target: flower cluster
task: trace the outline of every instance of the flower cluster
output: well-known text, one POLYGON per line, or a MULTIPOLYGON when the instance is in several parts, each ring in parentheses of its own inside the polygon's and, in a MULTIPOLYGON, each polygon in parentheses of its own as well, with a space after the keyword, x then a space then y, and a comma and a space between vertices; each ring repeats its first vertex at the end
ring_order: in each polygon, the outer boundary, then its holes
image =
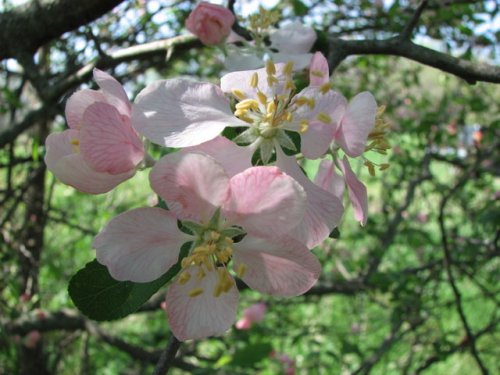
MULTIPOLYGON (((296 88, 294 58, 279 64, 268 58, 261 69, 230 72, 221 77, 220 85, 177 78, 156 81, 146 86, 131 103, 121 85, 110 75, 96 69, 93 76, 101 90, 82 89, 71 96, 66 105, 67 130, 47 137, 46 165, 61 181, 83 192, 94 194, 105 193, 135 174, 137 169, 152 167, 149 176, 151 189, 164 201, 162 207, 144 207, 122 213, 110 221, 93 240, 97 259, 116 280, 141 283, 156 280, 180 261, 180 270, 169 287, 165 307, 172 331, 179 340, 196 339, 224 333, 235 321, 239 294, 235 277, 262 293, 279 296, 297 296, 309 290, 319 278, 321 267, 311 249, 324 241, 339 223, 344 211, 342 196, 346 186, 357 220, 365 225, 367 216, 367 190, 351 169, 349 158, 360 158, 368 150, 384 153, 389 146, 385 138, 386 125, 377 116, 377 107, 373 96, 366 91, 357 95, 349 102, 331 86, 327 61, 320 52, 310 56, 309 85, 301 90, 296 88), (142 140, 177 150, 155 161, 147 152, 142 140), (315 180, 311 180, 300 167, 303 160, 322 158, 315 180), (231 127, 235 136, 227 138, 221 132, 231 127), (180 251, 188 246, 187 255, 180 251)), ((186 26, 207 44, 220 43, 228 34, 234 18, 226 9, 202 2, 188 18, 186 26)), ((298 30, 302 26, 293 24, 282 29, 290 38, 276 32, 271 35, 273 46, 290 54, 311 49, 311 35, 298 30)), ((248 327, 259 318, 250 310, 240 328, 248 327)), ((266 306, 262 304, 257 315, 263 316, 266 306)), ((265 27, 253 19, 254 29, 265 27)), ((373 168, 373 164, 365 158, 365 164, 373 168)))

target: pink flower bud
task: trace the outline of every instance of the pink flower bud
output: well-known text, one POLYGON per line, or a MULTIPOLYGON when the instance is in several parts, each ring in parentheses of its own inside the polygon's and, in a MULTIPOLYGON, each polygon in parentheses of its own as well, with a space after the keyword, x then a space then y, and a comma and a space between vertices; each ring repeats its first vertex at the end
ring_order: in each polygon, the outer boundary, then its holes
POLYGON ((267 307, 265 303, 261 302, 262 303, 257 303, 252 305, 246 309, 244 311, 244 317, 252 323, 254 322, 258 322, 262 321, 267 310, 267 307))
POLYGON ((245 317, 243 317, 236 322, 235 327, 236 329, 241 330, 247 330, 251 328, 252 322, 248 319, 245 317))
POLYGON ((230 34, 232 25, 234 24, 235 20, 233 13, 223 6, 212 4, 205 2, 200 2, 190 14, 186 20, 185 26, 189 31, 198 36, 202 43, 206 45, 212 45, 221 43, 230 34))

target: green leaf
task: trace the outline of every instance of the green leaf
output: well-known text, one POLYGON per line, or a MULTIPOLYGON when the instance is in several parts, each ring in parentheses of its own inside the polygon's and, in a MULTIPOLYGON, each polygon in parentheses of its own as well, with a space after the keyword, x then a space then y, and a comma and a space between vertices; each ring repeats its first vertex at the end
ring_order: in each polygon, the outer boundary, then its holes
POLYGON ((335 227, 329 235, 329 238, 337 239, 340 238, 340 232, 337 227, 336 228, 335 227))
POLYGON ((95 260, 89 263, 82 269, 75 274, 69 282, 68 291, 73 302, 78 309, 85 315, 91 319, 99 321, 104 321, 120 319, 136 311, 157 291, 177 274, 180 269, 180 260, 186 255, 191 242, 182 245, 179 262, 168 270, 165 274, 156 280, 146 283, 136 283, 129 281, 118 281, 112 278, 106 267, 95 260))
POLYGON ((293 0, 292 2, 292 6, 295 14, 298 16, 303 16, 307 14, 309 9, 302 1, 298 0, 293 0))
POLYGON ((234 353, 231 363, 233 366, 249 367, 255 364, 268 357, 272 350, 273 349, 271 344, 267 342, 262 342, 258 343, 250 344, 242 348, 237 349, 234 353))

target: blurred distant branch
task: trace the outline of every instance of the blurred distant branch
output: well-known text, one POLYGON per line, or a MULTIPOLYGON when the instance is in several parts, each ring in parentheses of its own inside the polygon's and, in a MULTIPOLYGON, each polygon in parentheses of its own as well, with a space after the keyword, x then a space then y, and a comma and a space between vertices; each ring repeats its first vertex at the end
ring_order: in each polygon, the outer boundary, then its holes
POLYGON ((165 375, 168 371, 172 364, 175 358, 177 352, 180 347, 181 343, 176 337, 172 334, 167 346, 161 355, 156 365, 153 375, 165 375))
POLYGON ((33 54, 40 47, 51 40, 90 22, 110 11, 124 0, 88 0, 84 1, 64 0, 41 0, 27 2, 10 10, 0 13, 0 60, 11 57, 17 57, 21 54, 33 54))
POLYGON ((411 39, 411 36, 418 22, 423 11, 426 7, 428 3, 428 1, 426 0, 422 0, 420 4, 410 20, 403 30, 399 36, 402 39, 411 39))

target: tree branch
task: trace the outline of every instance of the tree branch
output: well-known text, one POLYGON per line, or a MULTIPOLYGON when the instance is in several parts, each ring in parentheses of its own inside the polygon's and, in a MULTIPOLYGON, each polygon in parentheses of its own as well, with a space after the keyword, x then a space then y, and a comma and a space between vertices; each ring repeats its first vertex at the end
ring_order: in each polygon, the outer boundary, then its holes
POLYGON ((411 39, 411 35, 417 24, 420 18, 423 11, 426 7, 428 3, 427 0, 422 0, 412 17, 399 36, 402 39, 411 39))
POLYGON ((165 375, 168 371, 172 364, 175 358, 177 352, 180 347, 181 343, 173 334, 172 335, 167 346, 161 355, 156 365, 153 375, 165 375))
POLYGON ((379 40, 345 40, 337 38, 331 38, 329 41, 329 54, 328 58, 331 71, 336 69, 341 62, 351 55, 382 55, 401 56, 428 66, 433 67, 454 75, 463 79, 470 84, 474 84, 479 81, 496 83, 500 83, 500 67, 494 66, 484 63, 463 60, 435 50, 416 44, 409 40, 397 36, 389 39, 379 40))
POLYGON ((64 33, 73 30, 94 20, 108 12, 124 0, 88 0, 84 1, 64 0, 41 0, 32 1, 0 14, 0 60, 11 57, 17 57, 23 53, 33 54, 40 47, 51 40, 60 36, 64 33))

